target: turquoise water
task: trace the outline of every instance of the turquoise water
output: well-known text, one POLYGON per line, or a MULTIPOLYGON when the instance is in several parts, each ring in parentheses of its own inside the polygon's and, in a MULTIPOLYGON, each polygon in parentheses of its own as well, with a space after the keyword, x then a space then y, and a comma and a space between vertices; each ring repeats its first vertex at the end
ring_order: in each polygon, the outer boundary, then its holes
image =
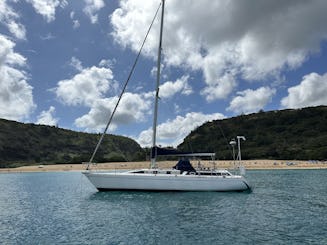
POLYGON ((97 192, 84 176, 78 172, 55 173, 32 173, 0 174, 0 244, 191 244, 327 244, 327 170, 272 170, 268 171, 247 171, 247 178, 254 186, 253 193, 177 192, 97 192))

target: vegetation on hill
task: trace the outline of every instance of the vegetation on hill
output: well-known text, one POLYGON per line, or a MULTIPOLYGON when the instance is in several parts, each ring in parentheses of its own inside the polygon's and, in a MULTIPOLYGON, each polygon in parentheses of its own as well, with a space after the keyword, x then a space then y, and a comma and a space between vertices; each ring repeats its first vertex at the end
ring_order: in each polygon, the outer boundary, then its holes
POLYGON ((246 141, 242 141, 242 159, 284 159, 313 160, 327 160, 327 106, 314 107, 292 110, 288 110, 263 112, 247 115, 243 115, 227 119, 208 122, 198 128, 189 134, 178 148, 183 151, 206 152, 216 152, 217 159, 232 159, 232 149, 229 143, 232 138, 236 138, 237 135, 246 137, 246 141))
MULTIPOLYGON (((191 132, 178 147, 179 150, 197 152, 216 152, 217 159, 232 159, 232 149, 229 144, 230 140, 238 135, 246 136, 246 142, 242 141, 242 159, 280 159, 289 160, 293 159, 304 160, 327 160, 327 105, 301 109, 263 112, 208 122, 191 132)), ((101 134, 91 134, 62 129, 43 125, 26 124, 0 119, 0 167, 13 167, 30 164, 75 163, 79 163, 88 161, 101 134)), ((104 139, 95 158, 94 162, 127 161, 135 161, 144 160, 149 153, 150 149, 142 149, 138 143, 127 137, 112 135, 107 135, 104 139)))
MULTIPOLYGON (((99 139, 100 134, 91 134, 72 131, 49 126, 42 125, 26 124, 0 119, 0 167, 12 167, 29 164, 70 163, 79 163, 88 161, 99 139)), ((95 162, 126 161, 145 160, 145 154, 140 145, 133 140, 122 136, 111 135, 105 137, 95 157, 95 162)))

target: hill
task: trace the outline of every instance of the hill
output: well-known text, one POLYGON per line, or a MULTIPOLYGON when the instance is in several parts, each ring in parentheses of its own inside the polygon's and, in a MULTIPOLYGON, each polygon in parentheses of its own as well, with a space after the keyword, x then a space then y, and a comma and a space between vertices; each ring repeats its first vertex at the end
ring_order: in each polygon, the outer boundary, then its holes
POLYGON ((242 159, 274 159, 323 160, 327 159, 327 106, 314 107, 292 110, 287 110, 264 112, 240 116, 222 120, 218 120, 206 123, 190 133, 178 147, 180 150, 187 151, 193 150, 197 152, 215 152, 218 159, 232 159, 232 150, 229 144, 230 140, 238 135, 245 135, 246 141, 242 143, 242 159))
MULTIPOLYGON (((79 163, 88 161, 95 147, 100 136, 99 134, 92 134, 84 133, 43 125, 25 124, 7 120, 0 119, 0 167, 13 167, 23 165, 40 163, 44 164, 57 163, 79 163)), ((138 143, 131 139, 123 136, 110 135, 105 137, 101 145, 95 158, 96 163, 97 162, 144 160, 145 156, 144 152, 138 143)))

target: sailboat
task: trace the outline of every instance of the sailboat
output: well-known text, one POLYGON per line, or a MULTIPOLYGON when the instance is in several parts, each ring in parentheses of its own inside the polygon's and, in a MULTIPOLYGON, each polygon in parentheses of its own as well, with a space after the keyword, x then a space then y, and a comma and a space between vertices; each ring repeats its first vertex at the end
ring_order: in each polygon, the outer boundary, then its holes
MULTIPOLYGON (((139 169, 122 172, 103 171, 91 170, 88 168, 92 163, 95 153, 108 127, 102 135, 90 160, 87 169, 83 173, 88 179, 99 191, 122 190, 161 191, 245 191, 251 189, 249 184, 243 176, 233 174, 227 170, 221 169, 194 168, 188 160, 193 157, 215 157, 215 153, 190 153, 180 152, 173 150, 169 150, 157 147, 156 142, 158 105, 159 95, 160 75, 162 42, 163 24, 165 0, 161 1, 161 13, 160 34, 158 51, 157 68, 156 90, 154 108, 153 133, 152 138, 151 163, 150 168, 146 169, 139 169), (160 169, 157 165, 157 157, 161 155, 167 155, 181 157, 178 163, 171 169, 160 169)), ((113 112, 109 121, 110 122, 114 113, 113 112)), ((118 106, 119 100, 116 106, 118 106)))

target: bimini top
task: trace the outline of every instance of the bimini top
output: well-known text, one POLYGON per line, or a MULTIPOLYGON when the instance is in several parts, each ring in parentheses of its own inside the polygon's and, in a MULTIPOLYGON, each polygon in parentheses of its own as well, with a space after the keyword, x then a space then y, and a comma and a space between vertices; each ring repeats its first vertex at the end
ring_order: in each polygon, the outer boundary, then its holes
POLYGON ((215 157, 215 153, 200 153, 182 152, 172 148, 162 148, 155 146, 157 147, 153 147, 151 151, 151 158, 154 158, 154 156, 165 156, 163 155, 171 156, 190 157, 210 157, 214 158, 215 157))

